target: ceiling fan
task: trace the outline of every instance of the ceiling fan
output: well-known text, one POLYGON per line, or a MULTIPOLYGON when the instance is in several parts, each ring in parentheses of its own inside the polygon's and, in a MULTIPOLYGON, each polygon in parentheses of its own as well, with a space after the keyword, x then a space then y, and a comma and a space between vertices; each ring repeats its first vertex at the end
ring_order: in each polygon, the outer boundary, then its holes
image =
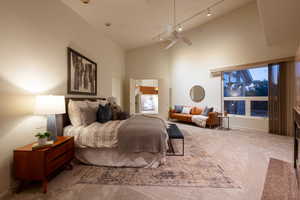
POLYGON ((183 30, 182 25, 188 22, 194 18, 202 14, 206 13, 206 16, 209 17, 212 15, 211 9, 224 2, 226 0, 218 0, 204 9, 185 19, 179 22, 176 22, 176 0, 173 0, 173 12, 172 21, 171 19, 172 23, 167 25, 165 31, 164 31, 155 37, 154 38, 154 39, 158 39, 161 41, 165 40, 169 42, 165 49, 169 49, 179 42, 182 42, 188 45, 192 45, 192 41, 186 37, 181 33, 183 30))
POLYGON ((190 40, 186 37, 181 34, 182 28, 181 26, 177 26, 176 21, 176 0, 173 0, 173 24, 171 24, 167 25, 166 30, 166 40, 170 42, 169 43, 165 48, 166 50, 169 49, 175 45, 176 43, 181 42, 182 42, 190 46, 192 44, 191 40, 190 40))

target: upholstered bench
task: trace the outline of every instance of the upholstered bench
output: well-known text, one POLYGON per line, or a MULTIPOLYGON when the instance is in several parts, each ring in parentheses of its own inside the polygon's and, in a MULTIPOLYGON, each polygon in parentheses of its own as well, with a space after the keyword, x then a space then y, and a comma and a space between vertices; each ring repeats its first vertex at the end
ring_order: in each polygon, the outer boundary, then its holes
POLYGON ((171 156, 184 156, 184 136, 180 130, 177 126, 176 124, 169 124, 169 128, 167 129, 169 138, 168 143, 169 147, 169 151, 172 153, 167 155, 171 156), (173 143, 172 145, 172 140, 179 140, 177 139, 182 140, 182 154, 176 154, 174 150, 173 143))

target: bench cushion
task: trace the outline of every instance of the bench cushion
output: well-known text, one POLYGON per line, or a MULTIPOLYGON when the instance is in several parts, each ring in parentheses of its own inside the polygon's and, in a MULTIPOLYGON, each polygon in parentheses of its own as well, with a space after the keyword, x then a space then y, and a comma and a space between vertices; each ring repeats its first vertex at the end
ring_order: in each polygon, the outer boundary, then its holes
POLYGON ((177 126, 176 124, 170 124, 169 128, 168 129, 168 134, 170 139, 184 139, 184 136, 180 130, 177 126))

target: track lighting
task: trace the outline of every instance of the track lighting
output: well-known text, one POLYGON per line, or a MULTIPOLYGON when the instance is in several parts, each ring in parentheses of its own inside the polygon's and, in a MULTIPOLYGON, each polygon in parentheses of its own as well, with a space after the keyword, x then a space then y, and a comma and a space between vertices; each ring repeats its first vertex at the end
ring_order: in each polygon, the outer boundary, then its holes
MULTIPOLYGON (((174 37, 174 33, 177 34, 179 34, 179 32, 183 31, 183 27, 182 26, 189 22, 196 17, 201 15, 202 16, 206 15, 208 17, 212 16, 214 13, 212 12, 212 8, 213 9, 224 2, 226 0, 216 0, 216 2, 209 5, 198 12, 176 23, 176 6, 175 1, 177 0, 173 0, 173 15, 174 13, 173 20, 173 24, 168 24, 166 27, 165 31, 162 32, 154 37, 152 38, 156 40, 161 40, 159 41, 163 40, 159 37, 164 36, 169 36, 173 34, 174 37)), ((164 38, 168 39, 167 37, 164 38)))
POLYGON ((212 15, 211 10, 209 7, 207 10, 207 17, 210 17, 212 15))

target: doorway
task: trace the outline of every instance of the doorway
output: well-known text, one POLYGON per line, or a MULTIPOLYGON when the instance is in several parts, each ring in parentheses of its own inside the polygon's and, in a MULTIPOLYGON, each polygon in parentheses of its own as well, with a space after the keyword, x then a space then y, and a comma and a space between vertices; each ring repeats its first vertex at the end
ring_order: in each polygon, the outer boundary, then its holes
POLYGON ((154 79, 141 79, 137 80, 131 80, 131 84, 130 91, 131 95, 130 110, 132 114, 158 114, 159 102, 158 93, 159 95, 159 89, 158 80, 154 79))

